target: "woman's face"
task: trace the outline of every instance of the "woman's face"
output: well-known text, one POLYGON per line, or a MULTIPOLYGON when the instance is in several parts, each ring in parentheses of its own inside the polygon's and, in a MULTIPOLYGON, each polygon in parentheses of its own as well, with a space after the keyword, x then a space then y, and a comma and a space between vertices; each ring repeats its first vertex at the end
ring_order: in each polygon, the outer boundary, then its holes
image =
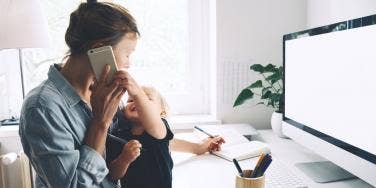
POLYGON ((117 68, 120 69, 127 69, 130 67, 131 63, 129 59, 130 59, 130 56, 135 50, 137 43, 137 35, 134 33, 127 33, 121 40, 118 44, 114 46, 114 55, 116 60, 117 68))

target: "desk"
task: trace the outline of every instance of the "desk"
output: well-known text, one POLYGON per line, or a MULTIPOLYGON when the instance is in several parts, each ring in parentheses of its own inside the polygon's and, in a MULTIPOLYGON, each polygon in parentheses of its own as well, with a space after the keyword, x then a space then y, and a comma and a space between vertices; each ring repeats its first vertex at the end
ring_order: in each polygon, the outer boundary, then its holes
MULTIPOLYGON (((194 156, 183 162, 174 166, 173 172, 173 188, 235 188, 235 175, 237 172, 233 164, 233 163, 209 154, 198 156, 194 156)), ((284 163, 285 166, 294 172, 306 182, 308 187, 333 188, 363 188, 373 187, 358 179, 322 184, 315 183, 298 170, 294 165, 295 163, 302 162, 306 162, 321 161, 325 160, 308 149, 301 146, 290 139, 283 139, 278 137, 270 130, 259 130, 260 134, 251 140, 259 140, 268 143, 271 149, 274 158, 284 163)), ((253 158, 246 160, 240 161, 240 165, 244 168, 254 168, 257 158, 253 158)))

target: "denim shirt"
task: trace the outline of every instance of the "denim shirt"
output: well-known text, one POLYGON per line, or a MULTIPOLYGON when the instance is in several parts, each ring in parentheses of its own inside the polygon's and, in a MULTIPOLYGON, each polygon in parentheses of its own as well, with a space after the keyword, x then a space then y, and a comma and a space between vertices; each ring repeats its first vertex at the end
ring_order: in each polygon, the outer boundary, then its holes
POLYGON ((21 113, 19 133, 24 151, 29 158, 36 172, 36 186, 56 188, 65 187, 73 188, 80 187, 118 187, 106 178, 108 171, 104 157, 83 142, 84 138, 92 117, 92 113, 88 106, 80 97, 69 83, 58 70, 58 65, 52 65, 49 70, 48 77, 43 83, 29 92, 24 102, 21 113))

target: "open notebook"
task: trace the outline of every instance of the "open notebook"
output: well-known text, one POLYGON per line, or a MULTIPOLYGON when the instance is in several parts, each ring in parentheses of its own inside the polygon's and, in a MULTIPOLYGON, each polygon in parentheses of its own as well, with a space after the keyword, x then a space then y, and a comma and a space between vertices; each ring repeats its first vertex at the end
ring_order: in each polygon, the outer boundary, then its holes
MULTIPOLYGON (((242 160, 258 156, 262 153, 270 153, 270 150, 267 144, 257 141, 250 141, 232 127, 226 127, 226 125, 203 125, 198 127, 202 129, 213 135, 220 135, 224 137, 226 143, 222 145, 222 150, 217 152, 213 152, 213 154, 230 161, 234 158, 238 160, 242 160)), ((177 138, 188 140, 194 142, 198 142, 208 137, 207 135, 197 130, 192 133, 179 133, 174 136, 177 138)), ((179 164, 183 163, 188 162, 193 159, 196 155, 191 154, 176 152, 172 152, 172 156, 175 164, 179 164)))
MULTIPOLYGON (((225 159, 231 161, 235 158, 238 160, 242 160, 258 156, 264 153, 270 153, 270 150, 267 144, 259 141, 250 141, 232 127, 228 127, 215 125, 209 125, 205 126, 198 126, 203 130, 213 135, 219 135, 223 136, 226 142, 222 146, 221 151, 213 152, 211 153, 225 159)), ((194 131, 199 137, 203 139, 208 136, 200 131, 196 130, 194 131)))

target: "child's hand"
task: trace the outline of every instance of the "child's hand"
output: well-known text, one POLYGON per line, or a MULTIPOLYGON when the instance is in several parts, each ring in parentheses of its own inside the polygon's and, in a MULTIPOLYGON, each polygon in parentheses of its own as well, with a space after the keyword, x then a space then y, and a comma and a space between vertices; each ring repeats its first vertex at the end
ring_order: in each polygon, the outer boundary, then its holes
POLYGON ((142 92, 142 90, 141 88, 134 79, 127 71, 123 70, 118 70, 114 75, 113 79, 120 82, 119 86, 122 87, 128 91, 128 95, 133 98, 138 95, 142 92))
POLYGON ((140 155, 140 150, 142 146, 137 140, 130 140, 128 143, 123 146, 123 149, 120 157, 126 162, 130 164, 131 163, 140 155))
POLYGON ((221 145, 226 142, 225 141, 221 136, 216 136, 212 138, 208 138, 204 140, 203 141, 202 143, 198 144, 198 146, 195 152, 194 153, 198 155, 199 155, 203 154, 207 152, 218 151, 221 149, 221 145))

